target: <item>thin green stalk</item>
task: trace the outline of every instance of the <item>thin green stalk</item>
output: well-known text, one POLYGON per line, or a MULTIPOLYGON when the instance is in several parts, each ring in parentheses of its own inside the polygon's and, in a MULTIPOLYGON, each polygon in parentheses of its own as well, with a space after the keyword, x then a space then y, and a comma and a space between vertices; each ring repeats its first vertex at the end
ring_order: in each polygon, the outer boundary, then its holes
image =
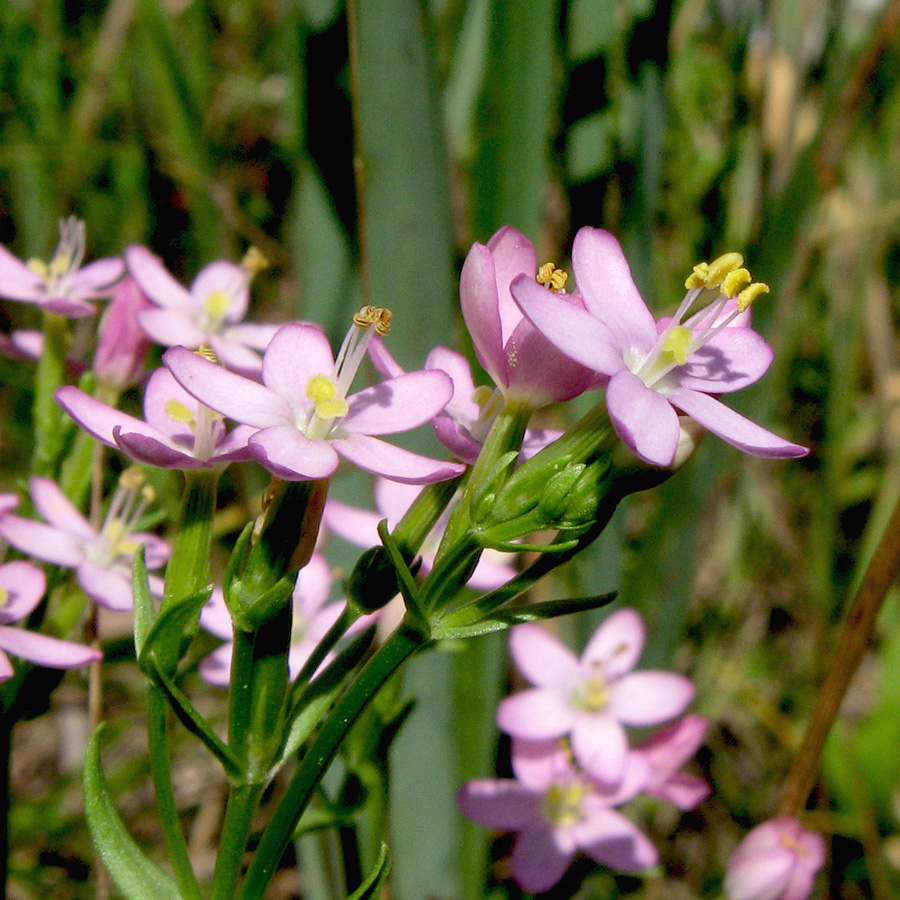
POLYGON ((237 900, 260 900, 292 838, 295 828, 315 789, 351 728, 382 687, 404 662, 425 645, 422 635, 404 622, 373 656, 334 708, 300 764, 288 787, 285 795, 263 835, 240 891, 237 900))
POLYGON ((203 900, 190 860, 186 841, 181 825, 173 788, 167 732, 167 703, 157 687, 150 686, 148 692, 148 709, 147 718, 150 767, 155 789, 157 808, 165 842, 179 888, 183 900, 203 900))
POLYGON ((55 477, 57 463, 64 449, 63 434, 63 413, 53 397, 54 393, 65 381, 66 354, 69 346, 68 320, 61 316, 45 312, 43 323, 43 347, 38 362, 35 379, 35 391, 33 404, 34 436, 35 441, 30 474, 45 477, 55 477))
POLYGON ((212 888, 211 900, 230 900, 234 898, 251 829, 252 820, 265 786, 260 783, 232 785, 229 793, 222 830, 222 834, 217 853, 217 859, 212 888))

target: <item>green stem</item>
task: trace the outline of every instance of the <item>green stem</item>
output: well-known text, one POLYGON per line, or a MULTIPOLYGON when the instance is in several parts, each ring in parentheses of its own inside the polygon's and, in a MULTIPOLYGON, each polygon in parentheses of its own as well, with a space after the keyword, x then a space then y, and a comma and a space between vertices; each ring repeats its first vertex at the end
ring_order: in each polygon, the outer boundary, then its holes
POLYGON ((346 736, 360 715, 402 663, 424 646, 425 642, 421 634, 404 622, 374 655, 336 705, 301 762, 288 787, 285 795, 263 835, 237 900, 260 900, 292 838, 296 826, 315 789, 346 736))
POLYGON ((264 789, 265 784, 244 784, 232 786, 228 798, 212 887, 211 900, 230 900, 234 898, 250 833, 252 819, 264 789))
POLYGON ((155 789, 157 808, 166 846, 183 900, 203 900, 190 860, 186 841, 181 825, 173 787, 167 733, 167 705, 165 699, 156 687, 150 686, 148 693, 148 738, 150 767, 155 789))
POLYGON ((57 462, 64 449, 64 420, 62 411, 54 399, 53 394, 65 382, 65 363, 69 342, 68 319, 55 314, 44 313, 43 346, 36 372, 35 391, 33 404, 34 436, 35 441, 30 474, 45 477, 55 477, 57 462))

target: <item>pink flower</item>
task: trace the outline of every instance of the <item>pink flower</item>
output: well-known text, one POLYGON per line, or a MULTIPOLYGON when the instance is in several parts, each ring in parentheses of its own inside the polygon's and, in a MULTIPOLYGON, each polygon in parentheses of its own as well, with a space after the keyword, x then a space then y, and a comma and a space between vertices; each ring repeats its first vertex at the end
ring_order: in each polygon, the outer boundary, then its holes
MULTIPOLYGON (((770 346, 747 325, 749 316, 729 297, 732 287, 747 284, 737 253, 731 283, 713 276, 702 285, 698 276, 688 280, 689 290, 675 317, 657 324, 639 294, 619 244, 612 235, 599 229, 584 227, 577 233, 573 248, 573 266, 586 309, 570 303, 523 275, 513 282, 512 293, 522 311, 557 349, 609 379, 605 397, 611 420, 620 438, 646 463, 666 467, 673 463, 680 432, 676 408, 744 452, 764 457, 777 458, 805 456, 807 449, 780 438, 731 410, 710 395, 738 390, 757 381, 767 371, 773 356, 770 346), (688 319, 684 319, 704 287, 718 288, 725 282, 721 298, 688 319)), ((765 286, 750 285, 746 303, 765 286)))
POLYGON ((82 268, 85 246, 85 224, 74 217, 59 222, 60 241, 49 265, 34 259, 25 264, 0 245, 0 295, 13 300, 35 304, 50 313, 75 318, 94 315, 96 310, 89 300, 108 296, 112 285, 121 278, 124 272, 124 263, 118 258, 100 259, 82 268))
POLYGON ((728 863, 725 886, 729 900, 806 900, 812 893, 816 874, 823 866, 825 859, 825 842, 820 834, 803 829, 796 818, 784 816, 767 821, 750 832, 739 845, 728 863))
POLYGON ((640 788, 640 782, 626 785, 612 793, 575 769, 558 742, 528 742, 515 740, 512 745, 512 767, 516 779, 471 780, 460 789, 457 800, 463 814, 492 829, 518 832, 511 859, 511 874, 523 890, 534 893, 546 891, 559 882, 579 850, 600 864, 622 872, 638 872, 657 864, 658 856, 655 847, 639 829, 613 808, 634 796, 640 788))
MULTIPOLYGON (((111 501, 103 526, 98 532, 78 511, 52 480, 36 477, 30 480, 30 491, 34 506, 48 524, 9 514, 0 517, 0 536, 22 552, 55 564, 74 569, 78 583, 92 601, 114 610, 130 610, 132 606, 131 568, 134 552, 142 543, 145 547, 147 567, 151 571, 160 567, 169 556, 169 547, 154 534, 134 532, 132 527, 143 512, 144 503, 135 504, 137 487, 132 481, 134 469, 125 473, 111 501)), ((160 579, 151 576, 151 589, 161 596, 163 586, 160 579)))
POLYGON ((278 478, 289 480, 326 479, 335 472, 341 455, 364 470, 406 483, 425 483, 447 479, 464 470, 461 465, 429 459, 379 440, 374 435, 393 434, 421 425, 433 418, 449 400, 452 389, 449 378, 441 371, 413 372, 348 395, 350 384, 366 349, 352 330, 336 363, 324 333, 315 325, 290 323, 281 327, 264 354, 261 384, 221 368, 179 346, 166 351, 163 360, 178 381, 201 402, 236 421, 259 429, 249 440, 250 455, 278 478))
POLYGON ((670 672, 631 672, 644 646, 644 624, 636 611, 624 608, 609 616, 592 637, 580 660, 542 626, 527 624, 513 628, 510 637, 510 650, 520 672, 536 687, 505 698, 498 707, 497 722, 502 731, 527 740, 557 739, 569 734, 576 761, 603 784, 616 785, 622 780, 628 756, 628 739, 623 725, 644 726, 660 724, 682 713, 693 697, 693 686, 687 678, 670 672))
POLYGON ((102 659, 100 650, 11 626, 28 617, 43 597, 46 587, 46 579, 42 570, 25 561, 14 561, 0 566, 0 681, 8 680, 15 673, 6 653, 28 660, 36 665, 59 669, 77 668, 102 659))
MULTIPOLYGON (((508 226, 498 231, 485 246, 476 242, 470 250, 463 267, 460 283, 461 309, 479 360, 506 398, 534 408, 575 397, 596 381, 593 371, 573 361, 568 354, 561 352, 522 315, 510 292, 510 285, 517 278, 529 281, 542 290, 536 280, 537 266, 534 246, 523 234, 508 226)), ((556 295, 560 303, 583 311, 581 299, 561 293, 556 295)))
POLYGON ((660 730, 630 752, 629 757, 642 759, 647 764, 648 780, 641 792, 666 801, 683 810, 691 810, 709 795, 711 788, 702 778, 680 770, 695 754, 703 742, 710 722, 699 715, 688 715, 660 730))
POLYGON ((161 260, 142 245, 132 245, 124 253, 129 272, 147 296, 157 308, 141 312, 138 317, 141 327, 154 341, 165 346, 184 346, 194 350, 203 345, 211 347, 223 364, 229 368, 254 377, 258 376, 260 369, 259 351, 264 351, 277 329, 277 325, 243 323, 249 304, 250 273, 244 266, 225 261, 214 262, 201 270, 188 290, 181 286, 165 268, 161 260))
POLYGON ((106 445, 121 451, 136 461, 161 468, 182 469, 223 467, 231 461, 250 459, 247 443, 254 430, 246 426, 239 426, 227 434, 222 418, 185 391, 166 368, 159 368, 149 377, 144 394, 144 422, 102 402, 73 386, 63 386, 54 395, 58 403, 80 426, 106 445))
POLYGON ((138 323, 137 316, 139 311, 153 307, 132 278, 126 277, 118 285, 109 304, 100 321, 92 367, 100 382, 122 390, 140 383, 144 370, 144 362, 150 343, 138 323))
MULTIPOLYGON (((330 499, 326 503, 323 520, 328 529, 351 543, 367 548, 380 545, 377 526, 380 521, 387 519, 389 529, 393 529, 407 511, 421 490, 420 486, 408 485, 379 478, 375 484, 375 512, 364 510, 330 499)), ((488 550, 481 557, 469 581, 471 587, 490 590, 499 587, 515 576, 517 570, 502 561, 504 554, 488 550)), ((449 512, 445 511, 438 523, 423 544, 420 553, 422 573, 426 573, 431 570, 449 512)))

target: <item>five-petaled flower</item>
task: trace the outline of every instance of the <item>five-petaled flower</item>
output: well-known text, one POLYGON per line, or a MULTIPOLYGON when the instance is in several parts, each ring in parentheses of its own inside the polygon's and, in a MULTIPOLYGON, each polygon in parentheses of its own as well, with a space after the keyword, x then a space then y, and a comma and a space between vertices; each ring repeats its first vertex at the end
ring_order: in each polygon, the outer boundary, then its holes
POLYGON ((406 483, 426 483, 445 479, 464 471, 462 465, 430 459, 379 440, 373 435, 394 434, 423 424, 437 415, 450 398, 453 389, 448 375, 438 371, 412 372, 348 395, 350 384, 366 349, 358 335, 369 327, 354 325, 335 363, 328 340, 320 327, 303 323, 289 323, 281 327, 264 353, 261 384, 225 370, 179 346, 166 351, 162 360, 185 389, 213 409, 234 420, 259 430, 249 438, 250 455, 277 477, 287 480, 326 479, 336 471, 340 455, 369 472, 406 483))
POLYGON ((579 850, 600 864, 625 873, 638 872, 656 865, 658 857, 655 847, 637 827, 613 808, 626 802, 638 793, 642 782, 638 778, 613 790, 607 789, 573 766, 564 746, 555 741, 534 742, 513 740, 511 754, 514 779, 489 779, 469 781, 459 790, 457 802, 466 816, 492 829, 519 833, 511 855, 511 875, 524 890, 534 893, 550 890, 561 879, 579 850))
POLYGON ((102 659, 102 652, 98 649, 63 640, 13 625, 29 616, 43 597, 46 587, 46 577, 41 569, 25 561, 13 561, 0 566, 0 682, 8 680, 15 672, 6 654, 11 654, 40 666, 61 669, 78 668, 102 659))
POLYGON ((631 672, 643 649, 645 633, 641 617, 633 609, 622 609, 609 616, 590 640, 580 660, 542 626, 527 624, 512 629, 509 648, 519 670, 535 687, 504 698, 497 711, 498 727, 513 736, 529 740, 547 740, 569 736, 576 761, 602 783, 617 785, 625 773, 629 747, 624 725, 645 726, 663 723, 682 713, 693 697, 693 687, 689 679, 674 673, 651 671, 631 672))
POLYGON ((153 340, 165 346, 183 346, 193 349, 208 345, 226 367, 253 377, 258 377, 260 369, 260 351, 264 350, 278 329, 277 325, 242 322, 249 305, 249 288, 251 276, 260 267, 253 262, 259 257, 249 254, 245 264, 240 265, 227 261, 218 261, 203 267, 188 291, 172 277, 159 258, 143 245, 132 245, 125 250, 125 259, 129 272, 146 295, 157 308, 141 311, 138 315, 139 324, 153 340))
POLYGON ((73 216, 59 222, 60 240, 50 264, 34 259, 25 263, 15 257, 5 248, 0 245, 0 295, 9 299, 35 304, 48 312, 73 318, 93 316, 97 309, 88 301, 108 296, 112 287, 124 274, 124 264, 120 258, 103 258, 82 267, 85 248, 85 228, 83 222, 73 216))
POLYGON ((738 254, 728 254, 710 265, 700 264, 687 282, 688 292, 674 318, 657 323, 639 294, 619 244, 613 236, 600 229, 585 227, 576 234, 572 256, 576 281, 586 308, 567 302, 531 278, 520 276, 512 284, 512 294, 522 311, 555 347, 606 378, 606 402, 611 420, 619 436, 645 463, 665 467, 672 465, 679 438, 678 409, 741 450, 761 457, 782 458, 804 456, 807 449, 782 439, 740 415, 709 395, 735 391, 756 382, 770 366, 773 354, 768 344, 749 327, 746 307, 765 286, 751 283, 738 254), (719 299, 685 320, 703 288, 722 290, 719 299))
MULTIPOLYGON (((127 470, 111 500, 105 520, 99 531, 90 524, 52 480, 35 476, 30 482, 30 492, 35 508, 46 519, 44 523, 9 514, 0 517, 0 536, 19 550, 39 559, 74 569, 78 583, 91 600, 110 609, 122 611, 132 609, 131 565, 135 551, 141 544, 145 548, 147 568, 152 571, 163 565, 169 555, 168 545, 154 534, 133 532, 134 525, 144 511, 145 501, 136 502, 142 476, 135 470, 127 470)), ((150 586, 154 593, 161 595, 163 586, 160 578, 151 575, 150 586)))
POLYGON ((813 890, 816 874, 823 866, 825 859, 825 842, 820 834, 804 829, 796 818, 783 816, 768 821, 752 830, 742 841, 729 860, 725 882, 725 889, 729 900, 807 900, 813 890))

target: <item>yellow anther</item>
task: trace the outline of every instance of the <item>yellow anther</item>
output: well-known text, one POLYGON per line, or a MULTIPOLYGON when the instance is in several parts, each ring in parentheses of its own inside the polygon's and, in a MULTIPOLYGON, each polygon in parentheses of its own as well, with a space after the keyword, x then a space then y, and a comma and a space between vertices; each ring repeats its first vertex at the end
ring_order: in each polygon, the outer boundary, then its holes
POLYGON ((736 252, 731 252, 722 255, 709 264, 708 275, 708 286, 716 286, 720 285, 726 276, 732 272, 740 268, 743 264, 743 258, 741 254, 736 252))
POLYGON ((252 278, 260 272, 268 268, 270 264, 268 260, 260 250, 256 246, 251 246, 247 251, 240 264, 250 278, 252 278))
POLYGON ((178 400, 170 399, 165 404, 165 411, 168 417, 175 422, 194 425, 194 416, 190 409, 178 400))
POLYGON ((751 280, 751 276, 749 272, 746 268, 741 267, 730 272, 722 281, 720 287, 721 294, 726 297, 731 298, 738 294, 743 288, 750 284, 751 280))
POLYGON ((0 608, 4 607, 9 597, 8 591, 0 585, 0 608))
POLYGON ((195 354, 206 360, 215 364, 219 364, 219 360, 214 350, 207 345, 202 345, 195 350, 195 354))
POLYGON ((141 495, 144 501, 148 503, 153 502, 156 497, 156 492, 154 488, 149 485, 145 485, 141 491, 141 495))
POLYGON ((49 273, 48 267, 44 261, 36 258, 32 258, 27 261, 27 267, 36 274, 46 279, 49 273))
POLYGON ((307 382, 306 393, 307 397, 315 403, 317 407, 322 404, 332 401, 337 395, 337 388, 332 379, 324 375, 315 375, 307 382))
POLYGON ((389 309, 370 306, 364 306, 353 316, 352 320, 354 325, 363 330, 371 326, 374 326, 376 333, 384 337, 389 331, 393 314, 389 309))
POLYGON ((204 304, 205 311, 214 319, 219 319, 223 317, 227 311, 230 303, 228 295, 223 290, 214 290, 208 295, 204 304))
POLYGON ((382 337, 386 336, 390 331, 393 315, 392 311, 387 308, 381 308, 379 311, 379 315, 377 320, 374 324, 375 330, 378 335, 382 337))
POLYGON ((692 340, 692 334, 690 330, 683 326, 675 326, 671 330, 663 345, 663 350, 671 355, 673 360, 679 365, 684 365, 688 357, 692 340))
POLYGON ((145 481, 145 477, 142 471, 138 468, 132 466, 123 471, 119 479, 119 484, 124 488, 136 491, 141 488, 145 481))
POLYGON ((56 279, 67 273, 71 267, 73 260, 71 256, 67 254, 57 254, 51 261, 48 271, 48 275, 52 278, 56 279))
POLYGON ((746 310, 756 299, 761 294, 769 293, 769 286, 764 283, 756 282, 751 284, 743 290, 737 296, 737 308, 742 312, 746 310))
POLYGON ((568 278, 568 273, 557 267, 552 262, 548 262, 539 267, 536 279, 539 283, 546 286, 555 293, 563 292, 568 278))
POLYGON ((709 271, 709 267, 707 263, 703 262, 694 266, 692 272, 685 281, 685 288, 688 290, 705 287, 708 281, 709 271))
POLYGON ((345 400, 338 398, 317 403, 315 411, 317 418, 328 421, 333 419, 342 417, 347 415, 349 411, 349 407, 345 400))

